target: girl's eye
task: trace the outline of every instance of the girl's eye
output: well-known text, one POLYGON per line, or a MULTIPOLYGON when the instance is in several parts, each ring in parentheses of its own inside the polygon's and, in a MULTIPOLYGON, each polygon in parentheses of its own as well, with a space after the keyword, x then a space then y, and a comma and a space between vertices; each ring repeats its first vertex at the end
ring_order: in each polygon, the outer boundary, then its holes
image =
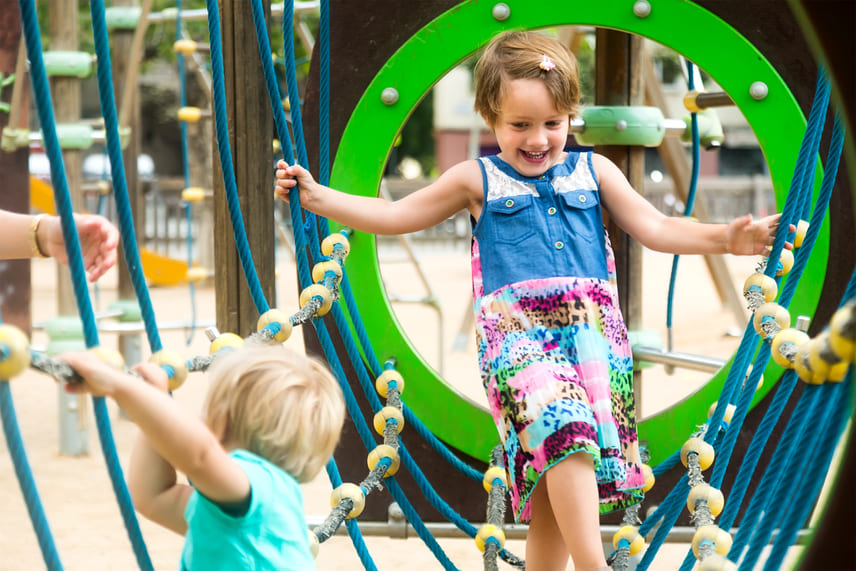
POLYGON ((513 123, 511 124, 513 128, 520 129, 524 128, 527 126, 526 123, 513 123))

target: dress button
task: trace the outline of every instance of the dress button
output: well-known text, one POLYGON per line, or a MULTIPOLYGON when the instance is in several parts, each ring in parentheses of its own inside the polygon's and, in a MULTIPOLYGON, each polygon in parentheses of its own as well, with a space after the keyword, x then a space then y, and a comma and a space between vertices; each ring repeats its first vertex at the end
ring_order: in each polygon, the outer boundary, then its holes
POLYGON ((579 200, 581 203, 585 203, 587 199, 585 195, 581 195, 579 196, 579 200))
POLYGON ((514 201, 512 199, 508 199, 505 203, 506 207, 510 208, 511 207, 514 205, 514 201))
POLYGON ((548 212, 549 215, 553 215, 556 214, 556 210, 557 211, 555 207, 550 207, 547 212, 548 212))
POLYGON ((557 241, 555 244, 555 248, 558 250, 560 250, 564 248, 564 243, 561 241, 557 241))

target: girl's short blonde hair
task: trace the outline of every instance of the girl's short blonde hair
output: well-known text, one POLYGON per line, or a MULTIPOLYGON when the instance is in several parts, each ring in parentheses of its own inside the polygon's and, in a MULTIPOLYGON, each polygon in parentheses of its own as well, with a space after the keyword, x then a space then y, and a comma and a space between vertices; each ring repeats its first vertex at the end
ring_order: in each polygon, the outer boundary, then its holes
POLYGON ((481 114, 489 126, 493 126, 500 112, 504 88, 508 82, 518 79, 539 79, 543 81, 551 94, 558 110, 567 113, 570 119, 577 113, 580 97, 578 69, 576 59, 568 48, 556 39, 539 32, 519 31, 506 31, 494 37, 485 48, 475 68, 476 91, 474 109, 481 114), (550 70, 541 67, 545 55, 556 65, 550 70))
POLYGON ((211 385, 204 404, 204 417, 208 425, 221 439, 222 443, 247 450, 264 458, 285 470, 301 483, 311 480, 329 460, 338 442, 344 421, 345 407, 341 389, 327 368, 313 359, 291 351, 280 345, 268 346, 257 345, 235 350, 218 357, 209 370, 211 385))

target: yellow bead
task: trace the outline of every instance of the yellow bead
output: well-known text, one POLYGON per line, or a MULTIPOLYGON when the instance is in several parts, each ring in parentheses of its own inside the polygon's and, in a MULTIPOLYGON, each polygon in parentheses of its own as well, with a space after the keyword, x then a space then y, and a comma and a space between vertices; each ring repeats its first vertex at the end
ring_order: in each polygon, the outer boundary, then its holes
POLYGON ((809 337, 806 333, 794 328, 784 329, 773 337, 771 349, 771 355, 774 361, 781 366, 787 368, 793 368, 792 360, 793 356, 789 357, 782 353, 783 350, 790 351, 794 354, 805 343, 809 341, 809 337))
POLYGON ((281 329, 274 336, 274 340, 279 343, 285 342, 290 336, 292 332, 293 326, 290 315, 279 309, 271 309, 261 315, 258 321, 257 327, 257 331, 262 331, 264 328, 273 323, 278 323, 281 329))
POLYGON ((479 528, 475 538, 476 545, 481 552, 485 552, 485 544, 491 539, 498 544, 498 550, 500 550, 504 547, 505 539, 504 531, 498 527, 492 524, 485 524, 479 528))
POLYGON ((790 316, 787 309, 776 303, 772 302, 768 302, 763 304, 755 310, 753 317, 753 326, 758 334, 766 339, 773 336, 777 331, 768 332, 764 330, 763 325, 771 319, 778 325, 778 330, 787 329, 790 325, 790 316))
POLYGON ((336 245, 341 245, 346 257, 348 255, 350 248, 349 240, 341 233, 335 233, 329 235, 322 241, 321 250, 324 255, 330 256, 333 252, 336 245))
POLYGON ((0 327, 0 380, 7 381, 20 374, 30 366, 31 358, 29 340, 25 334, 18 328, 12 325, 2 324, 0 327))
POLYGON ((331 507, 337 507, 342 499, 349 498, 353 500, 353 507, 346 517, 346 519, 351 519, 360 515, 364 509, 365 505, 365 492, 358 485, 351 483, 343 483, 332 491, 331 498, 331 507))
POLYGON ((404 388, 404 380, 401 374, 396 371, 391 369, 387 369, 376 379, 376 389, 382 398, 387 398, 388 390, 388 386, 391 381, 395 381, 398 392, 402 395, 404 388))
POLYGON ((342 268, 338 262, 332 260, 316 263, 312 270, 312 280, 315 282, 321 282, 325 279, 326 272, 331 271, 336 275, 336 281, 341 280, 343 273, 342 268))
POLYGON ((391 446, 383 444, 374 448, 367 456, 367 463, 369 470, 373 471, 382 458, 390 458, 391 463, 384 474, 384 477, 392 476, 396 474, 400 466, 400 457, 397 451, 391 446))
POLYGON ((796 226, 796 232, 793 244, 795 248, 801 247, 807 231, 810 225, 808 221, 800 220, 796 226))
POLYGON ((181 199, 186 202, 202 202, 205 197, 205 190, 201 187, 187 187, 182 191, 181 195, 181 199))
POLYGON ((696 504, 699 500, 705 500, 711 513, 714 517, 718 516, 721 512, 724 506, 724 497, 721 491, 713 487, 706 483, 702 483, 691 488, 687 501, 687 507, 691 515, 695 512, 696 504))
POLYGON ((800 379, 808 384, 821 384, 824 382, 822 376, 815 375, 811 367, 809 356, 815 340, 810 340, 798 349, 793 362, 794 369, 800 379))
POLYGON ((198 283, 203 281, 214 275, 207 269, 199 266, 195 266, 188 269, 185 276, 188 282, 194 283, 198 283))
POLYGON ((694 437, 687 440, 681 450, 681 460, 684 466, 687 467, 687 456, 689 452, 697 452, 700 468, 701 470, 705 470, 711 466, 715 457, 715 452, 712 446, 701 438, 694 437))
POLYGON ((400 434, 404 426, 404 418, 402 412, 397 407, 389 406, 385 406, 373 416, 373 426, 378 434, 383 435, 387 420, 394 419, 397 425, 396 428, 398 433, 400 434))
POLYGON ((715 553, 722 555, 727 555, 731 547, 733 541, 731 536, 726 532, 715 525, 706 525, 699 528, 695 533, 692 542, 692 549, 694 554, 698 559, 700 544, 704 541, 709 541, 714 544, 715 553))
POLYGON ((778 286, 773 278, 770 277, 765 274, 756 272, 748 277, 744 284, 743 290, 745 294, 751 290, 757 289, 763 293, 765 302, 770 302, 774 300, 778 292, 778 286))
POLYGON ((179 120, 182 121, 191 123, 198 122, 203 115, 203 111, 197 107, 183 107, 179 109, 177 115, 179 120))
POLYGON ((149 361, 162 366, 168 366, 173 369, 173 373, 169 379, 169 391, 177 390, 183 384, 187 377, 188 373, 188 368, 186 359, 179 353, 171 350, 163 349, 151 355, 149 361))
POLYGON ((618 529, 618 531, 614 534, 612 543, 615 549, 619 549, 619 542, 623 539, 629 543, 629 556, 634 556, 640 552, 644 546, 645 542, 644 538, 639 533, 639 528, 635 526, 625 525, 618 529))
POLYGON ((788 274, 793 266, 794 262, 794 256, 792 251, 787 249, 782 249, 779 260, 782 267, 779 269, 778 267, 775 274, 777 277, 788 274))
POLYGON ((197 48, 197 44, 195 41, 188 39, 181 39, 174 42, 173 47, 174 53, 179 53, 183 55, 191 55, 195 52, 197 48))
POLYGON ((321 298, 321 304, 314 314, 315 317, 320 317, 328 313, 332 306, 333 301, 331 293, 329 289, 323 285, 319 284, 311 284, 300 293, 299 299, 299 303, 302 309, 311 300, 316 297, 321 298))
POLYGON ((644 493, 652 489, 655 483, 656 479, 652 469, 650 465, 646 464, 642 464, 642 469, 645 479, 645 483, 642 489, 644 493))
POLYGON ((308 534, 309 543, 310 549, 313 559, 317 559, 318 554, 320 550, 320 543, 318 538, 316 534, 311 530, 307 530, 308 534))
POLYGON ((845 361, 856 362, 856 302, 851 301, 837 310, 831 319, 829 327, 830 335, 830 346, 832 350, 845 361))
POLYGON ((499 480, 502 486, 507 489, 508 487, 508 478, 506 470, 497 466, 493 466, 488 468, 485 472, 482 483, 486 492, 490 493, 495 481, 499 480))
POLYGON ((840 364, 845 363, 846 370, 846 362, 839 359, 829 348, 829 335, 828 331, 824 331, 810 342, 806 344, 810 346, 808 353, 808 366, 814 374, 822 382, 829 380, 832 369, 838 367, 840 370, 840 364), (835 357, 835 362, 828 362, 825 357, 835 357))
MULTIPOLYGON (((733 417, 733 415, 736 410, 736 406, 732 404, 727 404, 722 420, 729 425, 733 417)), ((707 419, 711 418, 717 406, 718 402, 719 401, 715 401, 709 408, 707 415, 707 419)))
POLYGON ((240 348, 244 345, 244 340, 240 335, 228 332, 221 334, 212 341, 209 350, 209 354, 213 354, 225 348, 234 349, 240 348))

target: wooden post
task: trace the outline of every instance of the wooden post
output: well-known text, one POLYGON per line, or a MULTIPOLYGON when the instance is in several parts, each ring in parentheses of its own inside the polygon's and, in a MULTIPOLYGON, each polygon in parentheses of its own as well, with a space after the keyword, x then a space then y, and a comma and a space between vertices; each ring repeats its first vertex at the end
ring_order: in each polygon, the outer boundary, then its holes
MULTIPOLYGON (((275 238, 273 221, 274 181, 273 177, 272 140, 273 120, 261 67, 250 6, 243 0, 226 0, 221 3, 220 14, 227 112, 229 123, 229 134, 241 209, 250 247, 263 292, 270 305, 274 306, 274 264, 275 238)), ((217 159, 214 171, 216 272, 215 279, 216 319, 219 330, 245 336, 255 331, 259 315, 251 297, 235 246, 234 232, 229 214, 220 164, 217 159)), ((263 5, 269 20, 270 2, 266 0, 263 5)))
MULTIPOLYGON (((140 65, 140 61, 131 61, 132 56, 142 58, 140 53, 135 54, 133 47, 136 30, 118 29, 111 32, 111 55, 114 95, 120 117, 127 117, 127 125, 120 124, 119 128, 129 127, 131 131, 129 140, 123 152, 123 163, 128 195, 134 223, 136 242, 142 247, 144 237, 145 219, 144 197, 139 178, 137 159, 140 153, 141 144, 140 129, 140 101, 138 94, 137 73, 128 73, 140 65), (129 76, 134 83, 128 82, 129 76)), ((136 300, 136 294, 128 267, 123 248, 119 248, 117 293, 119 300, 136 300)), ((118 348, 127 363, 132 364, 142 360, 141 333, 120 333, 118 337, 118 348)), ((114 0, 114 6, 138 6, 138 0, 114 0)), ((138 33, 144 33, 146 22, 141 20, 137 25, 143 29, 138 33)), ((143 10, 142 18, 146 17, 148 10, 143 10)))
MULTIPOLYGON (((3 322, 17 326, 29 336, 31 324, 31 280, 29 260, 0 260, 0 282, 3 286, 3 292, 0 296, 0 309, 3 322)), ((0 193, 0 208, 25 214, 30 208, 29 185, 28 148, 24 147, 12 152, 0 151, 0 175, 3 181, 4 191, 0 193)), ((0 2, 0 71, 5 79, 15 72, 19 49, 25 53, 25 47, 21 42, 22 31, 19 7, 14 1, 0 2)), ((27 129, 30 90, 26 75, 15 76, 15 83, 24 83, 23 89, 19 86, 21 98, 16 125, 7 124, 9 113, 0 113, 0 131, 6 127, 27 129)), ((13 84, 0 90, 0 101, 10 104, 12 98, 13 84)))
MULTIPOLYGON (((60 386, 59 391, 60 439, 60 452, 69 455, 88 455, 88 427, 89 423, 88 398, 81 395, 68 395, 60 386)), ((62 0, 51 0, 48 4, 49 32, 51 50, 66 50, 75 51, 79 49, 78 30, 79 3, 62 0)), ((75 77, 52 77, 51 82, 51 92, 56 123, 78 123, 81 118, 81 90, 80 79, 75 77)), ((78 150, 64 150, 63 159, 73 209, 78 212, 83 208, 82 181, 82 152, 78 150)), ((57 263, 57 307, 59 316, 77 316, 78 310, 68 267, 57 263)))
MULTIPOLYGON (((600 105, 641 105, 644 100, 641 68, 642 38, 604 28, 596 28, 596 55, 595 104, 600 105)), ((628 330, 641 328, 642 304, 642 247, 612 221, 607 214, 605 221, 615 252, 619 299, 628 330)), ((600 146, 597 151, 610 159, 622 170, 632 186, 637 189, 642 188, 644 181, 644 148, 638 147, 600 146)), ((637 371, 634 386, 637 410, 641 409, 641 386, 639 373, 637 371)))

